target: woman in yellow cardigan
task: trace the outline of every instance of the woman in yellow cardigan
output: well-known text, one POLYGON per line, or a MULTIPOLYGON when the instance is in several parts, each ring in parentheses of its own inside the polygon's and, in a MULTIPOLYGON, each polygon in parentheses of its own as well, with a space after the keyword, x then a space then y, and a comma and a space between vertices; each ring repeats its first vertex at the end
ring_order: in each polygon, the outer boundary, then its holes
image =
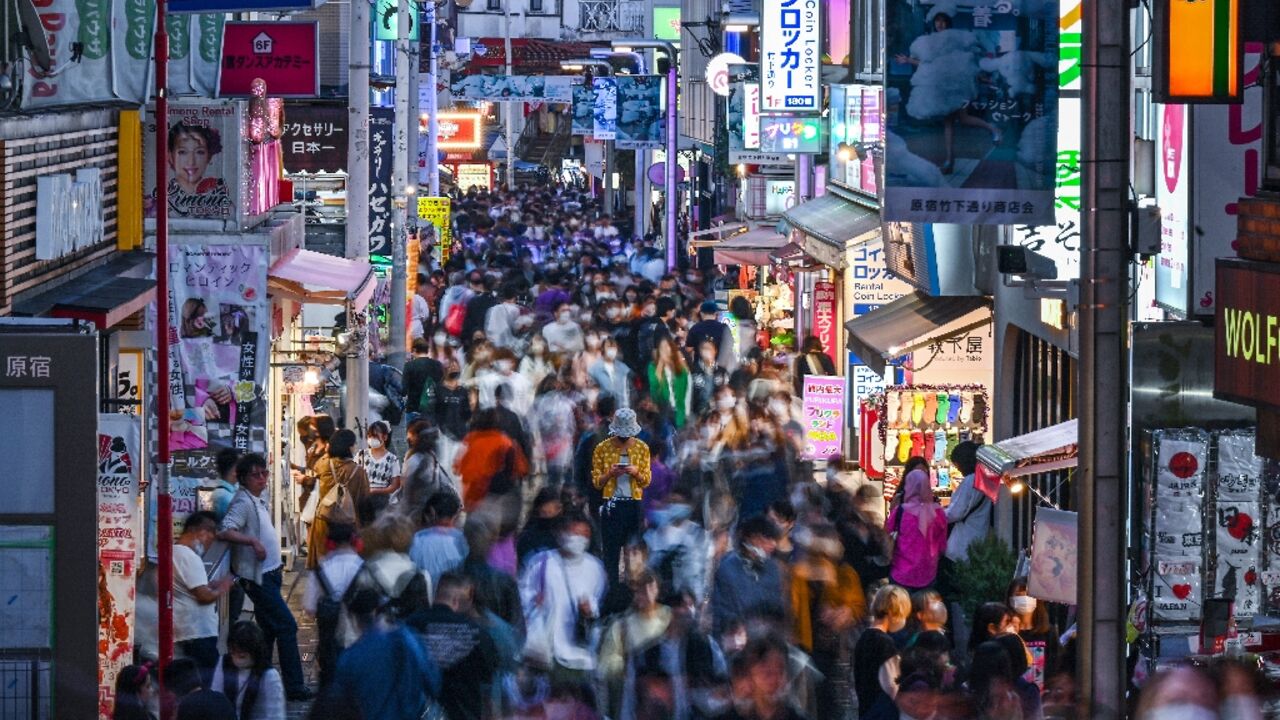
POLYGON ((798 541, 803 548, 803 557, 793 566, 790 579, 790 606, 795 642, 812 656, 815 666, 825 677, 817 688, 817 706, 829 708, 843 707, 842 702, 852 694, 852 646, 850 631, 865 618, 867 607, 860 577, 852 567, 843 561, 843 547, 833 526, 820 526, 800 531, 798 541))
POLYGON ((603 552, 602 560, 611 586, 618 582, 621 548, 639 531, 642 517, 641 499, 651 480, 650 452, 647 445, 636 437, 640 432, 635 411, 629 408, 620 408, 615 413, 609 428, 610 436, 596 446, 592 459, 592 479, 595 487, 602 492, 603 503, 599 514, 603 552))

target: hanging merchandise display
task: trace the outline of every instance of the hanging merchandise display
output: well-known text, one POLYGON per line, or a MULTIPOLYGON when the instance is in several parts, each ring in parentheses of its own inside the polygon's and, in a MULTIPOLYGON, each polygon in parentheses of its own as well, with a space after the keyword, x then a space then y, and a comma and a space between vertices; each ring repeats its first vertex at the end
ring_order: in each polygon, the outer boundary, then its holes
POLYGON ((878 409, 880 432, 884 442, 884 479, 886 497, 891 495, 902 481, 904 467, 911 458, 923 457, 929 465, 932 486, 936 492, 948 494, 962 478, 950 462, 951 451, 961 442, 969 440, 983 445, 988 431, 989 399, 987 389, 981 385, 896 385, 886 388, 878 409))

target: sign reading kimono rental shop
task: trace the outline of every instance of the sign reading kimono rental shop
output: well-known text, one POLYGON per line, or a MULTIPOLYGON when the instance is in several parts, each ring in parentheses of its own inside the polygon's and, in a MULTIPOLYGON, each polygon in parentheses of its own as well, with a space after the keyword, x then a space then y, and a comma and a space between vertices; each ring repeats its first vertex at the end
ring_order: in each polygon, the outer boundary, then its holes
POLYGON ((818 112, 822 105, 821 59, 821 4, 819 0, 763 0, 761 15, 760 78, 762 87, 761 112, 818 112))
MULTIPOLYGON (((244 204, 248 193, 249 173, 245 172, 244 101, 224 100, 175 101, 170 102, 167 140, 169 163, 167 197, 169 218, 184 219, 238 221, 242 227, 249 214, 244 204)), ((144 208, 146 217, 153 217, 161 195, 156 186, 154 149, 156 125, 150 111, 144 124, 144 208)))
POLYGON ((270 95, 276 97, 312 97, 319 94, 318 27, 316 22, 295 21, 291 22, 277 20, 268 22, 227 22, 224 27, 221 66, 218 82, 218 94, 222 96, 249 96, 255 79, 263 79, 270 95))
POLYGON ((824 460, 843 452, 846 404, 846 378, 838 376, 805 375, 802 391, 802 426, 804 430, 804 447, 802 458, 809 460, 824 460))
POLYGON ((1059 7, 1056 0, 1039 3, 1000 3, 965 5, 954 3, 888 3, 885 8, 888 44, 886 66, 883 216, 886 220, 926 223, 1042 225, 1053 223, 1057 164, 1059 7))

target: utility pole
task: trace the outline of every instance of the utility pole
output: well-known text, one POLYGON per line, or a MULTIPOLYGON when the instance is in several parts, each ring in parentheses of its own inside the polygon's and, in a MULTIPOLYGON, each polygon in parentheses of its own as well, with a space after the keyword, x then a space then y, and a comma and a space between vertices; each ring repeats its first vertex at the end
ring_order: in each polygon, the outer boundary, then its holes
POLYGON ((409 235, 407 219, 410 183, 416 184, 416 146, 410 143, 410 126, 416 127, 419 122, 416 97, 410 97, 411 76, 416 77, 419 68, 411 66, 411 37, 415 0, 399 0, 397 7, 397 38, 395 42, 394 67, 396 78, 395 103, 395 136, 392 193, 394 213, 391 284, 389 308, 389 336, 388 359, 393 366, 402 368, 406 350, 407 246, 409 235))
MULTIPOLYGON (((369 206, 368 201, 370 148, 369 117, 369 81, 371 48, 369 3, 356 1, 350 3, 349 66, 348 87, 350 120, 349 124, 346 199, 346 257, 353 259, 367 260, 369 255, 369 206)), ((362 433, 361 427, 368 405, 367 327, 362 326, 364 315, 353 312, 354 308, 349 303, 346 309, 348 334, 352 340, 346 352, 346 380, 344 392, 344 427, 362 433)))
MULTIPOLYGON (((172 660, 174 646, 173 623, 173 537, 172 502, 170 490, 170 353, 172 345, 169 337, 171 301, 169 287, 168 237, 168 146, 167 67, 169 52, 169 40, 166 29, 166 0, 158 0, 156 4, 155 55, 156 101, 155 107, 156 189, 159 200, 156 204, 156 300, 157 422, 156 544, 157 552, 158 661, 161 686, 167 689, 169 664, 172 660)), ((168 693, 161 693, 160 720, 171 720, 175 709, 168 693)))
MULTIPOLYGON (((506 162, 506 184, 509 192, 514 188, 515 164, 516 159, 513 135, 514 111, 514 102, 504 102, 503 107, 505 126, 506 162)), ((502 0, 504 16, 504 41, 505 73, 507 77, 511 77, 513 70, 510 3, 514 0, 502 0)))
MULTIPOLYGON (((427 0, 427 16, 426 21, 429 32, 429 65, 428 80, 429 88, 427 100, 428 128, 426 167, 428 174, 429 196, 436 197, 440 196, 439 179, 438 136, 438 65, 436 5, 434 0, 427 0)), ((412 212, 416 219, 416 205, 412 212)))
POLYGON ((1084 2, 1083 29, 1083 201, 1081 303, 1079 309, 1080 369, 1078 381, 1080 403, 1079 568, 1079 671, 1081 698, 1078 709, 1079 718, 1122 717, 1126 687, 1125 630, 1127 579, 1125 575, 1126 519, 1125 453, 1127 380, 1126 322, 1129 254, 1127 208, 1129 194, 1130 88, 1129 21, 1128 2, 1084 2))

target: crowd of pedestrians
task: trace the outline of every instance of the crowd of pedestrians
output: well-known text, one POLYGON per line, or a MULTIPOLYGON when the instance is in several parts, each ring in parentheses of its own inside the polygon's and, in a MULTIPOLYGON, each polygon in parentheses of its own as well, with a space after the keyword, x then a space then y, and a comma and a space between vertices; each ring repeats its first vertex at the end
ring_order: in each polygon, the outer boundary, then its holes
MULTIPOLYGON (((965 477, 945 509, 936 501, 927 469, 912 469, 889 503, 878 483, 858 486, 840 475, 839 458, 825 464, 825 478, 803 459, 804 437, 797 395, 803 376, 835 371, 820 342, 758 327, 750 301, 738 296, 726 307, 714 298, 723 280, 692 268, 673 274, 652 238, 623 238, 591 197, 569 188, 550 187, 498 192, 471 191, 454 197, 454 245, 443 268, 423 262, 411 320, 412 351, 401 382, 407 452, 397 455, 390 423, 371 422, 362 438, 321 415, 298 423, 306 464, 294 467, 293 480, 310 489, 301 509, 307 527, 305 608, 317 623, 319 678, 311 717, 376 719, 725 720, 990 718, 1016 720, 1075 716, 1074 632, 1054 625, 1048 608, 1028 595, 1025 577, 963 617, 948 576, 992 525, 992 502, 973 487, 976 445, 961 442, 950 458, 965 477)), ((251 454, 237 460, 225 511, 192 515, 179 542, 195 558, 216 537, 233 544, 233 567, 254 607, 255 624, 238 623, 219 657, 210 604, 233 587, 210 581, 185 553, 174 553, 185 619, 181 648, 204 681, 193 707, 221 693, 239 718, 280 718, 285 700, 308 698, 296 646, 297 625, 281 598, 280 542, 260 495, 268 477, 266 460, 251 454)), ((121 698, 148 694, 147 667, 121 674, 121 698)), ((1233 684, 1205 680, 1223 702, 1247 695, 1238 676, 1233 684)), ((1173 717, 1154 700, 1143 717, 1173 717)))

